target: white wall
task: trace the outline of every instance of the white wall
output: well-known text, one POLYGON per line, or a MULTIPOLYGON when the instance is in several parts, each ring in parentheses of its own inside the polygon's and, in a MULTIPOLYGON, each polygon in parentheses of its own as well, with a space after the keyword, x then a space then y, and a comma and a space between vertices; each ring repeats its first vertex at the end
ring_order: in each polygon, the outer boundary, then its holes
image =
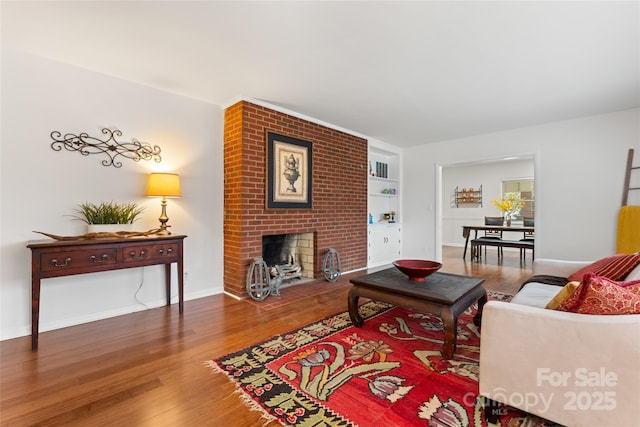
MULTIPOLYGON (((76 204, 85 201, 134 201, 146 206, 146 212, 136 228, 144 230, 156 227, 160 209, 159 200, 144 198, 145 178, 150 171, 167 171, 181 174, 183 198, 169 200, 168 212, 173 233, 189 235, 185 242, 186 299, 190 299, 221 292, 223 273, 223 112, 220 107, 171 94, 16 51, 2 49, 2 62, 0 208, 0 340, 30 334, 30 252, 26 247, 27 241, 40 238, 32 229, 64 235, 83 234, 84 226, 68 217, 76 204), (101 166, 99 156, 84 157, 72 152, 55 152, 50 148, 52 131, 98 134, 103 127, 118 127, 123 133, 123 140, 134 138, 162 146, 163 163, 125 161, 121 169, 101 166)), ((640 110, 635 109, 612 114, 590 117, 410 148, 404 151, 403 192, 404 257, 439 258, 442 235, 441 214, 435 215, 441 197, 437 177, 439 166, 525 154, 535 155, 537 256, 589 260, 615 251, 615 224, 621 198, 624 169, 628 148, 637 147, 636 165, 640 157, 640 110)), ((162 266, 44 280, 42 286, 41 331, 144 309, 133 297, 142 281, 143 285, 137 297, 149 306, 163 305, 162 266)), ((640 196, 634 195, 631 204, 640 204, 640 196)))
MULTIPOLYGON (((185 241, 185 297, 189 299, 222 292, 223 231, 223 112, 219 106, 171 94, 13 50, 2 49, 1 214, 0 337, 4 339, 29 334, 31 325, 30 252, 26 247, 27 241, 44 238, 31 231, 36 230, 62 235, 77 235, 86 232, 83 223, 71 219, 75 205, 85 201, 137 202, 145 207, 143 219, 136 223, 136 229, 142 231, 157 227, 160 213, 160 199, 144 197, 146 175, 154 170, 180 173, 183 197, 167 201, 172 233, 189 235, 185 241), (101 166, 102 156, 81 156, 78 152, 54 151, 50 148, 52 131, 76 133, 83 132, 98 136, 103 127, 117 128, 123 132, 122 140, 127 142, 132 138, 161 146, 163 162, 123 160, 122 168, 101 166)), ((143 285, 138 294, 139 300, 152 307, 163 304, 163 266, 142 268, 43 280, 41 298, 41 331, 144 309, 133 297, 142 281, 143 285)), ((174 302, 177 297, 175 266, 173 270, 174 302)))
MULTIPOLYGON (((483 225, 485 216, 502 216, 503 214, 493 205, 492 200, 501 197, 502 180, 513 179, 529 179, 534 177, 534 162, 532 158, 527 160, 515 160, 488 162, 479 164, 451 165, 444 166, 442 170, 442 188, 443 192, 442 209, 442 241, 444 245, 464 246, 464 239, 462 235, 462 225, 483 225), (482 196, 483 200, 482 206, 471 204, 459 204, 457 208, 453 202, 456 185, 459 189, 466 188, 480 189, 481 184, 483 192, 482 196)), ((523 237, 522 232, 505 234, 505 238, 518 239, 523 237)))
MULTIPOLYGON (((440 197, 438 167, 444 165, 469 162, 523 154, 534 154, 536 187, 536 258, 593 259, 615 253, 617 214, 621 204, 625 165, 629 147, 640 153, 640 109, 633 109, 610 114, 587 117, 491 134, 414 147, 404 150, 404 205, 403 214, 404 228, 412 232, 404 234, 403 257, 441 259, 441 249, 435 242, 441 242, 440 212, 436 212, 436 202, 440 197)), ((637 193, 629 204, 640 204, 637 193)), ((640 159, 640 154, 636 154, 636 164, 640 159)))

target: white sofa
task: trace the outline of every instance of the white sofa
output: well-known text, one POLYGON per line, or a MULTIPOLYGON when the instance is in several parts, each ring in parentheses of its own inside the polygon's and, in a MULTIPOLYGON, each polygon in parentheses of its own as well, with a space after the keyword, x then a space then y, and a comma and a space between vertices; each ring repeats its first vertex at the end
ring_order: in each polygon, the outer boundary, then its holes
MULTIPOLYGON (((545 309, 545 305, 560 291, 561 287, 533 282, 524 286, 510 303, 491 301, 485 305, 482 317, 479 394, 485 397, 566 426, 640 426, 640 315, 592 315, 571 313, 545 309)), ((566 277, 592 262, 584 262, 537 259, 533 265, 533 274, 566 277)), ((629 274, 625 280, 640 279, 640 265, 629 274)), ((494 412, 500 412, 499 408, 489 408, 494 412)))

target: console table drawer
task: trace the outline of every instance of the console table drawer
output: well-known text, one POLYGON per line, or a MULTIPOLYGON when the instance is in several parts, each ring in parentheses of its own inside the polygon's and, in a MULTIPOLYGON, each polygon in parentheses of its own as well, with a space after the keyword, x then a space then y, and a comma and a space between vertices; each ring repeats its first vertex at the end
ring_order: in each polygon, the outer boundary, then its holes
POLYGON ((50 252, 41 253, 41 268, 42 272, 69 271, 76 269, 84 269, 94 267, 98 265, 111 265, 116 264, 116 260, 117 248, 97 248, 93 250, 50 252))
POLYGON ((179 257, 179 245, 176 243, 168 243, 164 244, 142 245, 134 245, 122 248, 123 252, 123 263, 134 263, 147 260, 152 261, 178 259, 179 257))

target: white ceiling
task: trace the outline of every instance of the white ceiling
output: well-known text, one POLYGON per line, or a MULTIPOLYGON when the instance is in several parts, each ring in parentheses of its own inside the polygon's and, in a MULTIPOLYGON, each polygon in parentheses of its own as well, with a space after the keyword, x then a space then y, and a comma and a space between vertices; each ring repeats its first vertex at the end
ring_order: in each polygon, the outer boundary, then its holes
POLYGON ((239 96, 259 99, 395 145, 409 146, 589 115, 640 107, 640 1, 516 1, 310 2, 127 1, 1 2, 2 46, 9 46, 132 81, 225 106, 239 96))

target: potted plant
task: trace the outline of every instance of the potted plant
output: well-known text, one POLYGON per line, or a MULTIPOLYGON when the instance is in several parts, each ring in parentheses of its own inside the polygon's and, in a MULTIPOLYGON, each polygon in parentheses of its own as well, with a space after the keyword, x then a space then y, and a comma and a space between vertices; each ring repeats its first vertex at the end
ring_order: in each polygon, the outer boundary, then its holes
POLYGON ((85 202, 77 205, 75 218, 84 222, 88 225, 88 232, 109 231, 131 231, 132 225, 138 218, 144 209, 135 203, 127 203, 121 204, 113 202, 102 202, 98 204, 85 202))

